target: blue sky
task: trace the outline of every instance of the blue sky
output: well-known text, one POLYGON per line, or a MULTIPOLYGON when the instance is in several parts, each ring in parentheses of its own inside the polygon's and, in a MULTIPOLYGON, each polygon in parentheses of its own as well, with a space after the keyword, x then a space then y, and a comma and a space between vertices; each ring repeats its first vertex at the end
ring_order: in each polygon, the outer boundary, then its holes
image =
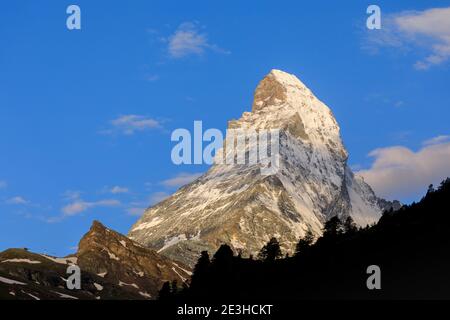
POLYGON ((202 120, 205 128, 225 129, 226 121, 250 110, 253 92, 259 80, 274 67, 297 75, 323 101, 332 109, 341 127, 343 139, 350 154, 349 163, 373 183, 376 191, 408 202, 417 199, 429 183, 436 182, 449 175, 450 55, 449 1, 377 1, 382 13, 382 29, 369 31, 366 27, 368 1, 312 1, 308 4, 300 1, 134 1, 130 4, 124 1, 47 1, 4 2, 0 15, 0 251, 9 247, 28 247, 33 250, 58 255, 70 254, 94 218, 125 234, 143 209, 162 198, 207 169, 203 166, 176 166, 172 164, 170 133, 177 128, 193 129, 193 120, 202 120), (82 29, 69 31, 66 27, 66 7, 76 3, 81 9, 82 29))

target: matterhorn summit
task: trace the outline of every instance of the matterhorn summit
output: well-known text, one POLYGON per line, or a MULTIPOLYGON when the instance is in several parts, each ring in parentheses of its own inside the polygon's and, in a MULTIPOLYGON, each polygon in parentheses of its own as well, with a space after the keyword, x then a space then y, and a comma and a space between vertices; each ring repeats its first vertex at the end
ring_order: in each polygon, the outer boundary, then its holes
MULTIPOLYGON (((279 70, 273 70, 257 85, 251 112, 244 112, 240 119, 229 121, 228 129, 279 130, 279 168, 270 175, 261 174, 260 164, 215 164, 202 176, 193 182, 179 189, 175 194, 147 210, 129 232, 130 238, 167 256, 193 265, 201 251, 207 250, 213 253, 221 244, 226 243, 244 256, 255 255, 271 237, 277 237, 285 253, 292 253, 298 240, 309 230, 316 236, 320 236, 325 221, 333 216, 345 217, 351 216, 357 225, 363 226, 377 222, 388 203, 378 198, 362 178, 355 176, 347 165, 348 154, 340 137, 340 129, 330 109, 313 94, 297 77, 279 70)), ((252 149, 250 144, 246 150, 252 149)))

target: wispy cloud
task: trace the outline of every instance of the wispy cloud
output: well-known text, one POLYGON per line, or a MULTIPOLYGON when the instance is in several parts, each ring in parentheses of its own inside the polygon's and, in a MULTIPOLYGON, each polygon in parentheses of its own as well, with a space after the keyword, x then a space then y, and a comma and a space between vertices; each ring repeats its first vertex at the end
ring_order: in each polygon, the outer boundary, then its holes
POLYGON ((179 187, 189 183, 193 181, 202 175, 202 173, 181 173, 176 176, 172 178, 163 181, 160 183, 166 187, 171 187, 171 188, 175 187, 179 187))
MULTIPOLYGON (((424 147, 425 146, 427 146, 444 143, 450 141, 450 135, 439 135, 439 136, 429 139, 423 142, 424 147)), ((450 162, 450 159, 449 160, 450 162)))
POLYGON ((365 96, 364 99, 367 102, 380 104, 385 105, 393 106, 397 108, 403 107, 405 105, 405 101, 401 100, 398 99, 394 97, 389 97, 391 96, 381 93, 377 93, 373 92, 375 93, 370 93, 365 96))
POLYGON ((90 209, 97 207, 113 207, 120 206, 121 204, 118 200, 112 199, 101 200, 92 202, 82 201, 84 200, 79 199, 65 206, 61 209, 61 211, 64 217, 74 216, 75 215, 82 213, 90 209))
POLYGON ((60 222, 65 219, 76 215, 81 214, 91 209, 96 208, 106 208, 117 207, 122 205, 120 201, 113 199, 104 199, 93 201, 86 201, 81 198, 82 191, 77 191, 69 190, 63 193, 62 198, 67 204, 61 208, 61 214, 59 215, 47 218, 43 218, 45 222, 51 223, 55 223, 60 222))
MULTIPOLYGON (((166 199, 171 195, 171 191, 158 191, 150 194, 150 196, 144 201, 130 203, 127 213, 131 215, 141 215, 145 210, 149 206, 154 205, 166 199)), ((202 175, 202 173, 187 173, 183 172, 173 177, 154 184, 149 182, 145 183, 146 188, 151 188, 162 185, 164 187, 163 189, 169 188, 170 189, 179 187, 187 184, 193 181, 202 175)))
POLYGON ((426 70, 433 66, 441 65, 450 59, 450 7, 446 8, 433 8, 422 11, 405 11, 398 13, 386 15, 383 17, 381 30, 367 30, 367 36, 364 48, 374 52, 378 51, 382 47, 393 47, 404 50, 409 51, 413 48, 419 48, 425 52, 425 56, 416 61, 414 67, 419 70, 426 70))
POLYGON ((81 196, 82 192, 77 190, 68 190, 63 193, 63 199, 66 200, 72 200, 79 199, 81 196))
POLYGON ((149 74, 151 75, 146 75, 145 78, 146 81, 150 82, 154 82, 160 79, 159 75, 155 74, 149 74))
POLYGON ((6 188, 8 184, 7 183, 6 181, 2 180, 0 180, 0 189, 2 189, 6 188))
POLYGON ((409 141, 410 141, 413 131, 409 130, 399 130, 401 131, 396 131, 389 134, 389 138, 393 141, 396 141, 393 143, 400 144, 405 143, 409 141))
POLYGON ((146 208, 144 207, 133 207, 126 209, 126 213, 127 211, 128 215, 135 216, 140 216, 145 212, 146 208))
POLYGON ((139 201, 134 201, 128 204, 128 205, 125 209, 126 214, 132 216, 140 216, 145 212, 147 208, 160 202, 169 197, 169 194, 165 192, 154 192, 148 196, 144 199, 139 201))
POLYGON ((165 192, 156 192, 150 195, 150 205, 152 205, 162 201, 171 195, 165 192))
POLYGON ((128 115, 123 115, 115 119, 110 122, 111 128, 104 130, 100 131, 100 133, 109 135, 116 134, 132 135, 137 132, 141 132, 154 129, 163 127, 159 121, 149 117, 141 115, 130 114, 128 115))
POLYGON ((135 216, 141 216, 149 206, 155 205, 170 196, 170 194, 162 191, 158 191, 160 192, 156 192, 152 193, 148 196, 143 199, 129 203, 125 211, 128 215, 135 216))
POLYGON ((214 44, 211 44, 208 39, 207 34, 201 31, 198 23, 192 22, 184 22, 177 28, 173 34, 166 39, 168 46, 167 51, 172 58, 182 58, 191 55, 202 55, 206 50, 210 50, 221 53, 229 54, 229 51, 223 49, 214 44))
POLYGON ((21 196, 16 196, 7 200, 6 201, 7 204, 20 205, 25 205, 29 203, 30 202, 26 200, 21 196))
POLYGON ((125 187, 115 186, 110 190, 110 193, 115 194, 119 194, 128 193, 129 191, 129 189, 125 187))
POLYGON ((396 101, 394 104, 395 107, 399 108, 403 106, 404 106, 404 101, 398 100, 400 101, 396 101))
POLYGON ((358 172, 374 189, 377 194, 383 197, 391 199, 398 198, 406 198, 416 196, 424 192, 427 186, 432 183, 436 184, 447 177, 450 177, 450 142, 446 139, 441 138, 447 136, 439 136, 423 142, 423 147, 417 151, 412 150, 403 146, 395 146, 373 150, 369 155, 375 159, 370 169, 364 170, 358 172))

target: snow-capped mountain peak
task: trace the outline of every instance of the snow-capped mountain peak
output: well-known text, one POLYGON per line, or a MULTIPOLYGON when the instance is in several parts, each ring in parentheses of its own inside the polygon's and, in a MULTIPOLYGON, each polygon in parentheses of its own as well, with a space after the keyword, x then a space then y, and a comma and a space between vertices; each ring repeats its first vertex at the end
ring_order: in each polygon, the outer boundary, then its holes
MULTIPOLYGON (((292 252, 297 241, 310 230, 317 236, 321 234, 323 223, 329 218, 335 215, 343 217, 350 215, 360 226, 376 222, 383 212, 379 200, 368 185, 361 179, 356 179, 347 164, 348 155, 340 136, 340 129, 330 109, 323 103, 295 76, 279 70, 273 70, 257 85, 251 112, 244 112, 240 119, 229 121, 228 129, 279 129, 279 169, 271 175, 261 175, 259 164, 243 165, 214 164, 209 171, 192 183, 183 187, 170 197, 155 206, 149 208, 128 233, 131 238, 164 254, 193 265, 200 251, 207 250, 213 252, 223 243, 227 243, 244 255, 256 254, 271 237, 276 236, 286 252, 292 252)), ((255 147, 249 141, 248 149, 255 147)))

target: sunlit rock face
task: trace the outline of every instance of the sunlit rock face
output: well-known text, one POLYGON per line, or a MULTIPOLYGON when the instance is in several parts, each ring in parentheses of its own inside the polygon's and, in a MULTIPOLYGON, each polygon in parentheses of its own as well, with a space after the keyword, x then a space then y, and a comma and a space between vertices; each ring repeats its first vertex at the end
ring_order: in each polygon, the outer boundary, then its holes
POLYGON ((83 237, 79 243, 78 250, 75 254, 61 258, 31 252, 26 249, 10 249, 0 252, 0 299, 37 300, 112 300, 140 300, 157 299, 159 291, 165 281, 176 282, 180 288, 184 282, 188 282, 191 275, 190 269, 181 262, 172 260, 155 252, 104 226, 99 221, 94 221, 90 229, 83 237), (79 269, 79 289, 69 288, 69 284, 73 284, 77 273, 79 269))
MULTIPOLYGON (((228 128, 257 130, 279 129, 279 169, 271 175, 261 175, 260 164, 231 165, 223 164, 213 165, 208 172, 193 182, 183 187, 170 197, 147 210, 129 232, 129 237, 138 242, 168 256, 193 266, 201 250, 215 251, 222 243, 226 243, 244 256, 255 255, 271 237, 277 237, 286 253, 292 253, 299 238, 303 237, 308 230, 319 236, 325 221, 335 215, 342 217, 351 216, 358 225, 363 226, 378 221, 383 209, 371 188, 360 178, 354 176, 347 164, 348 155, 340 136, 340 129, 330 109, 322 102, 295 76, 278 70, 273 70, 257 85, 251 112, 244 112, 240 119, 229 121, 228 128)), ((255 147, 249 142, 245 147, 247 152, 255 147)))

